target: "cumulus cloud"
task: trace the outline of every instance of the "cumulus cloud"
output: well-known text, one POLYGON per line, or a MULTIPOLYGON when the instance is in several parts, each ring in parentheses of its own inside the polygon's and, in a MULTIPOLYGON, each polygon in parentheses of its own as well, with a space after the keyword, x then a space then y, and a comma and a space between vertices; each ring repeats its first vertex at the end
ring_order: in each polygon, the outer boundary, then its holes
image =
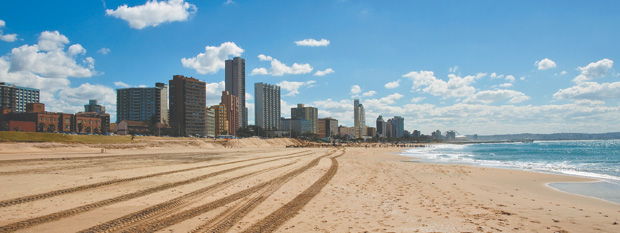
POLYGON ((378 92, 374 91, 370 91, 363 93, 362 96, 365 97, 370 97, 376 94, 378 92))
POLYGON ((314 39, 306 39, 299 41, 295 41, 296 45, 301 46, 309 46, 313 47, 324 46, 324 47, 329 45, 330 43, 330 41, 325 39, 322 39, 318 41, 314 39))
POLYGON ((410 101, 413 103, 418 103, 426 99, 424 98, 426 97, 414 97, 416 98, 412 98, 410 101))
POLYGON ((289 92, 284 96, 294 96, 300 93, 299 90, 302 87, 310 88, 314 86, 314 83, 316 83, 316 81, 312 80, 304 82, 297 82, 283 81, 277 84, 279 86, 283 89, 289 92))
POLYGON ((270 61, 272 66, 268 69, 264 68, 256 68, 252 70, 251 75, 263 75, 282 76, 285 74, 306 74, 312 72, 313 68, 308 64, 301 64, 295 63, 291 66, 287 66, 287 65, 272 57, 261 54, 258 57, 260 61, 270 61))
POLYGON ((453 66, 455 67, 450 67, 449 70, 450 73, 456 73, 458 71, 459 67, 457 66, 453 66))
POLYGON ((396 88, 400 86, 400 80, 401 82, 400 78, 399 80, 391 82, 385 84, 384 87, 388 89, 392 89, 396 88))
POLYGON ((49 78, 84 77, 90 77, 96 74, 94 67, 94 59, 90 57, 84 58, 80 65, 76 60, 76 56, 85 54, 86 50, 79 44, 71 45, 67 51, 64 51, 65 44, 69 43, 68 38, 56 31, 52 32, 46 31, 40 34, 38 45, 24 45, 20 47, 12 49, 10 56, 10 65, 9 72, 31 72, 49 78))
POLYGON ((0 40, 7 42, 13 42, 17 40, 17 36, 19 35, 15 34, 3 34, 5 35, 0 34, 0 40))
POLYGON ((195 14, 197 10, 196 6, 182 0, 171 0, 165 1, 149 0, 143 5, 129 7, 125 4, 120 6, 115 10, 110 9, 106 9, 106 15, 107 15, 127 21, 131 28, 142 29, 149 26, 154 27, 166 22, 185 21, 195 14))
POLYGON ((358 85, 353 85, 350 90, 351 94, 357 94, 361 93, 362 90, 360 86, 358 85))
POLYGON ((198 73, 203 74, 216 73, 221 69, 225 68, 225 60, 230 56, 239 56, 245 51, 233 42, 226 42, 218 46, 205 46, 205 53, 199 53, 196 57, 186 58, 181 58, 182 65, 187 68, 195 69, 198 73))
POLYGON ((109 48, 105 48, 105 47, 97 51, 99 53, 105 55, 109 54, 111 51, 109 48))
POLYGON ((534 65, 538 67, 538 70, 544 70, 554 68, 556 68, 556 64, 553 60, 546 58, 543 59, 539 61, 536 61, 534 65))
POLYGON ((601 100, 616 99, 620 98, 620 82, 608 83, 582 82, 575 86, 565 89, 561 89, 553 95, 553 98, 561 100, 565 99, 570 100, 601 100))
POLYGON ((463 102, 467 103, 480 104, 489 104, 506 100, 510 103, 520 103, 526 101, 530 99, 530 97, 525 95, 524 93, 512 90, 488 90, 486 91, 481 91, 472 96, 466 98, 463 102))
POLYGON ((232 0, 227 0, 222 4, 227 5, 235 4, 237 3, 232 0))
POLYGON ((333 69, 329 68, 326 69, 322 71, 320 70, 316 72, 315 72, 314 76, 322 76, 336 72, 333 69))
POLYGON ((610 72, 613 66, 613 61, 609 59, 603 59, 596 62, 591 63, 584 67, 580 67, 577 69, 581 71, 581 74, 572 81, 579 83, 580 82, 585 82, 593 79, 602 77, 607 76, 610 72))
POLYGON ((13 42, 17 40, 17 34, 3 34, 2 28, 5 27, 6 23, 4 22, 6 21, 0 20, 0 40, 7 42, 13 42))
POLYGON ((448 75, 449 79, 447 82, 436 78, 433 71, 413 71, 402 76, 409 78, 413 81, 412 91, 420 90, 435 96, 441 96, 445 98, 454 97, 461 97, 470 96, 474 94, 476 90, 472 85, 476 80, 486 76, 486 73, 479 73, 473 77, 473 75, 462 77, 452 74, 448 75))

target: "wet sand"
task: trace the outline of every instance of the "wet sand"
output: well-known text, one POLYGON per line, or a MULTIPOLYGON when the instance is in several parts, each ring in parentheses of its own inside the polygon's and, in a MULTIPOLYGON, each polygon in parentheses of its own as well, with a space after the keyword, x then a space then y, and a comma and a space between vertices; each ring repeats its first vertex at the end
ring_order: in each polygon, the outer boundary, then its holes
POLYGON ((400 148, 285 148, 286 142, 252 142, 245 146, 229 148, 207 145, 146 147, 138 149, 109 149, 101 154, 100 148, 82 147, 28 148, 22 144, 23 150, 11 150, 13 144, 0 145, 0 185, 4 188, 0 195, 0 231, 40 232, 119 231, 144 232, 258 232, 365 232, 619 232, 620 205, 592 198, 561 192, 546 186, 550 182, 583 182, 592 180, 574 177, 521 171, 446 164, 433 164, 405 162, 411 158, 396 155, 400 148))

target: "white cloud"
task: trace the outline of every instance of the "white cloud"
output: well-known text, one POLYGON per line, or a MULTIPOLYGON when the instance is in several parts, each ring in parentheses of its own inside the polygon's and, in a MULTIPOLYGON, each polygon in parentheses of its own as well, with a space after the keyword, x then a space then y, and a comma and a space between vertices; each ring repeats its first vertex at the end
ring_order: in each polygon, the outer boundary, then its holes
POLYGON ((352 93, 350 94, 357 94, 361 93, 362 90, 360 86, 358 85, 353 85, 351 88, 350 92, 352 93))
POLYGON ((505 100, 508 100, 509 103, 518 103, 526 101, 530 99, 530 97, 526 96, 524 93, 512 90, 489 90, 485 91, 481 91, 472 96, 469 97, 463 101, 464 103, 483 104, 489 104, 505 100))
POLYGON ((363 93, 362 96, 365 97, 370 97, 376 94, 378 92, 374 91, 370 91, 363 93))
POLYGON ((128 88, 132 86, 121 81, 116 81, 118 82, 114 82, 115 87, 124 88, 128 88))
POLYGON ((7 42, 13 42, 17 40, 17 36, 19 35, 15 34, 8 34, 4 35, 0 34, 0 40, 7 42))
POLYGON ((436 78, 433 71, 413 71, 402 76, 409 78, 413 81, 412 91, 420 90, 427 93, 437 96, 441 96, 445 98, 454 97, 461 97, 470 96, 474 94, 476 90, 472 85, 476 80, 486 76, 486 73, 479 73, 474 76, 461 77, 453 74, 448 75, 449 79, 447 82, 436 78))
POLYGON ((49 78, 84 77, 90 77, 96 74, 94 67, 94 59, 88 57, 83 60, 82 64, 78 64, 75 59, 77 55, 83 54, 87 51, 81 45, 77 44, 71 45, 67 51, 63 51, 65 44, 70 42, 67 38, 56 31, 52 32, 44 31, 39 38, 39 44, 35 45, 24 45, 20 47, 12 49, 10 57, 10 65, 9 72, 31 72, 49 78))
POLYGON ((502 83, 504 84, 500 84, 497 86, 504 88, 512 87, 514 85, 511 83, 502 83))
POLYGON ((17 40, 17 34, 3 34, 3 32, 1 29, 2 28, 6 25, 5 21, 1 20, 0 19, 0 40, 7 42, 13 42, 17 40))
POLYGON ((602 60, 588 64, 586 67, 580 67, 577 69, 581 71, 581 74, 572 81, 579 83, 580 82, 585 82, 593 79, 602 77, 607 76, 610 72, 613 66, 613 61, 609 59, 602 59, 602 60))
POLYGON ((538 67, 538 70, 544 70, 554 68, 556 68, 556 64, 554 61, 547 58, 545 58, 539 61, 536 61, 534 65, 538 67))
POLYGON ((392 89, 396 88, 400 86, 400 80, 401 82, 400 78, 399 80, 391 82, 388 83, 383 86, 388 89, 392 89))
POLYGON ((418 103, 426 99, 424 98, 426 97, 414 97, 416 98, 412 98, 410 101, 413 103, 418 103))
POLYGON ((205 46, 205 53, 199 53, 196 57, 188 58, 182 58, 181 60, 183 67, 195 69, 198 73, 203 74, 216 73, 221 69, 225 68, 225 60, 230 56, 239 56, 245 51, 233 42, 224 42, 219 47, 213 46, 205 46))
POLYGON ((272 57, 261 54, 258 57, 260 61, 271 61, 271 66, 268 70, 264 68, 256 68, 252 70, 251 75, 266 75, 268 74, 274 76, 282 76, 285 74, 306 74, 312 72, 313 68, 308 64, 301 64, 295 63, 291 66, 287 66, 287 65, 272 57))
POLYGON ((246 101, 248 101, 253 100, 253 96, 249 93, 247 92, 246 91, 245 96, 246 101))
POLYGON ((227 0, 222 4, 227 5, 235 4, 237 3, 232 0, 227 0))
POLYGON ((297 82, 283 81, 277 84, 279 86, 283 89, 289 92, 284 96, 294 96, 300 93, 299 90, 301 87, 305 86, 306 88, 310 88, 314 86, 313 84, 317 82, 313 80, 309 80, 311 81, 301 82, 297 82))
POLYGON ((296 45, 301 46, 309 46, 313 47, 322 46, 328 46, 330 43, 330 41, 325 39, 322 39, 318 41, 314 39, 306 39, 299 41, 295 41, 296 45))
POLYGON ((561 71, 560 73, 556 73, 555 76, 562 76, 567 74, 567 72, 565 71, 561 71))
POLYGON ((322 76, 336 72, 333 70, 334 69, 328 68, 322 71, 320 70, 315 73, 314 76, 322 76))
POLYGON ((219 104, 221 101, 221 95, 223 90, 224 92, 225 88, 225 84, 224 80, 219 82, 213 83, 206 83, 206 103, 208 106, 215 105, 219 104))
POLYGON ((109 48, 105 48, 105 47, 97 51, 99 53, 105 55, 109 54, 111 51, 109 48))
POLYGON ((459 67, 457 66, 453 66, 455 67, 450 67, 449 70, 450 73, 456 73, 458 71, 459 67))
POLYGON ((66 44, 70 43, 67 37, 59 33, 59 31, 45 31, 40 34, 40 35, 38 39, 38 48, 43 51, 50 51, 64 48, 65 44, 66 44))
POLYGON ((608 83, 582 82, 575 86, 565 89, 561 89, 553 95, 553 98, 561 100, 563 99, 582 100, 601 100, 616 99, 620 98, 620 82, 608 83))
POLYGON ((195 5, 188 3, 183 0, 171 0, 165 1, 149 0, 143 5, 129 7, 125 4, 120 6, 115 10, 110 9, 106 9, 106 15, 112 16, 127 21, 132 28, 139 29, 151 26, 154 27, 166 22, 185 21, 196 13, 197 9, 195 5))
POLYGON ((512 75, 507 75, 505 78, 506 80, 510 82, 514 82, 515 81, 515 77, 512 75))

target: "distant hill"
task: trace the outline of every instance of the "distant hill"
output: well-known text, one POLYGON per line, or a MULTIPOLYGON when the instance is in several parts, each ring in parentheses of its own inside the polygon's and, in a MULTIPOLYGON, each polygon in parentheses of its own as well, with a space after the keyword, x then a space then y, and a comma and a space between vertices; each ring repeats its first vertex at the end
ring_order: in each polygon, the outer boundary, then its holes
MULTIPOLYGON (((565 133, 543 134, 528 134, 530 133, 521 134, 492 135, 478 136, 478 140, 483 141, 493 141, 516 140, 599 140, 620 139, 620 132, 612 132, 610 133, 589 134, 583 133, 565 133)), ((472 138, 472 136, 468 135, 468 138, 472 138)))

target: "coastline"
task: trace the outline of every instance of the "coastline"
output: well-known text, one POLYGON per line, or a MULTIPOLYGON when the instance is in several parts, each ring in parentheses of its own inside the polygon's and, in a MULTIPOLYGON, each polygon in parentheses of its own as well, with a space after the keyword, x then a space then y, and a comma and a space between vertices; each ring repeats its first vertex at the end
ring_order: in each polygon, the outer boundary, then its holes
MULTIPOLYGON (((264 169, 264 173, 247 177, 229 186, 224 186, 201 198, 187 199, 185 208, 196 207, 220 198, 225 198, 262 182, 275 178, 314 159, 319 159, 317 165, 285 183, 263 199, 253 199, 259 192, 210 212, 206 212, 160 229, 164 231, 186 232, 207 221, 231 214, 241 214, 237 208, 254 203, 259 203, 233 223, 230 232, 242 232, 293 200, 311 187, 332 169, 336 169, 331 179, 304 205, 288 218, 275 232, 304 232, 317 231, 340 232, 435 232, 510 231, 537 232, 559 231, 580 232, 619 232, 620 205, 593 198, 562 192, 546 186, 550 182, 587 181, 591 179, 524 171, 453 164, 436 164, 405 161, 412 158, 398 154, 405 148, 392 147, 386 148, 347 147, 338 149, 342 154, 332 160, 320 157, 330 153, 334 148, 285 148, 285 143, 262 147, 251 146, 248 140, 248 147, 225 148, 170 146, 151 149, 112 149, 107 153, 120 156, 104 157, 88 153, 80 154, 81 148, 64 147, 51 150, 53 154, 18 152, 26 153, 30 160, 6 161, 1 158, 14 155, 0 154, 0 177, 0 185, 13 188, 0 194, 0 201, 65 188, 176 170, 182 172, 137 180, 27 203, 0 208, 0 227, 13 223, 104 200, 111 200, 116 196, 179 182, 183 185, 97 208, 24 229, 25 232, 38 232, 79 231, 188 195, 209 185, 221 184, 226 180, 264 169), (211 177, 203 182, 191 183, 186 182, 211 172, 229 171, 225 174, 211 177), (81 159, 61 160, 66 156, 62 153, 70 152, 81 159), (216 167, 187 171, 183 170, 206 165, 216 167), (280 159, 253 167, 248 165, 267 160, 280 159), (57 160, 36 160, 39 156, 57 160), (252 162, 237 162, 252 158, 252 162)), ((157 215, 166 218, 185 209, 179 209, 157 215)))

